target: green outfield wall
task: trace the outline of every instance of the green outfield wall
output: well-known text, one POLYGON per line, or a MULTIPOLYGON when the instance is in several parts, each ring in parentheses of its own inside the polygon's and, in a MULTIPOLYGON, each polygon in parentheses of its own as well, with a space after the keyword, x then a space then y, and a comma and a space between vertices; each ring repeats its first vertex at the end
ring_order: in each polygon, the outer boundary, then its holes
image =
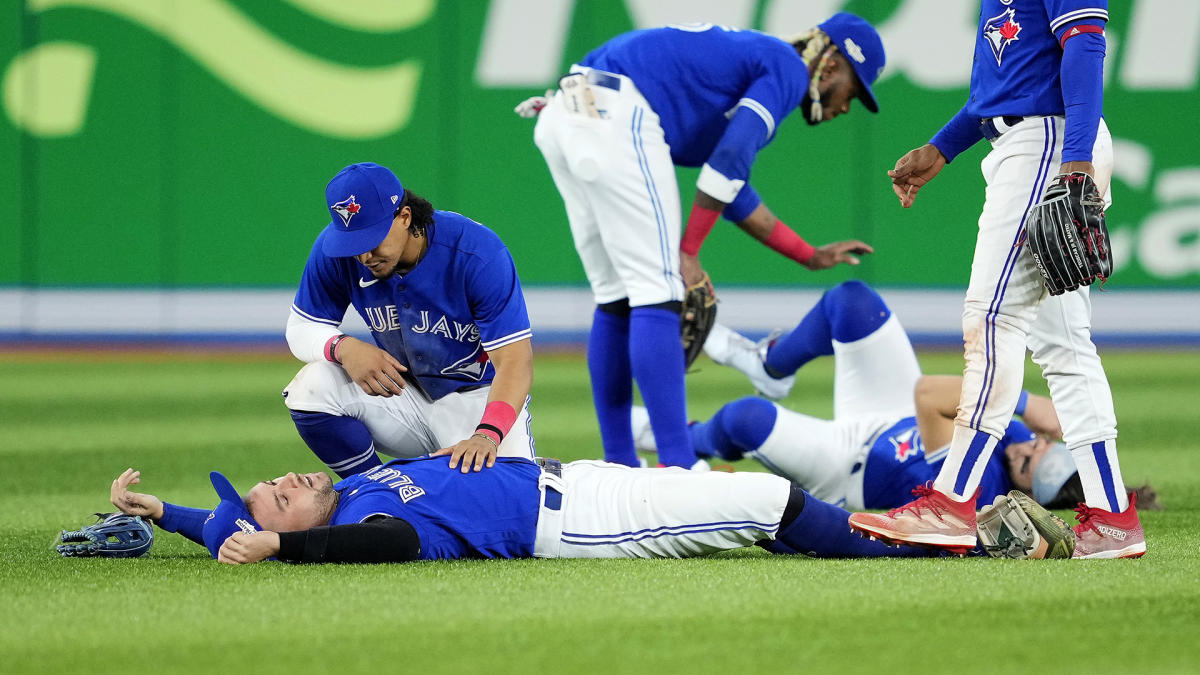
MULTIPOLYGON (((571 62, 612 34, 638 27, 698 19, 791 34, 842 8, 861 14, 881 27, 890 63, 876 91, 883 111, 873 116, 858 106, 850 116, 813 129, 793 115, 754 166, 752 181, 774 210, 815 244, 842 238, 863 238, 878 249, 861 267, 814 275, 760 247, 731 226, 721 226, 706 245, 702 259, 720 284, 823 285, 853 275, 881 285, 960 286, 965 283, 983 189, 978 167, 986 142, 956 160, 907 212, 897 207, 884 173, 901 153, 928 139, 965 101, 978 3, 967 0, 746 0, 463 0, 8 0, 0 3, 0 150, 0 287, 287 287, 295 284, 313 238, 329 218, 322 197, 326 181, 348 162, 377 161, 393 168, 408 188, 491 226, 509 243, 526 284, 583 284, 559 199, 532 139, 532 124, 511 114, 514 104, 552 84, 571 62)), ((1106 111, 1118 148, 1110 222, 1118 268, 1112 287, 1200 289, 1200 87, 1200 3, 1193 0, 1110 1, 1106 111)), ((682 170, 679 179, 689 200, 696 172, 682 170)))

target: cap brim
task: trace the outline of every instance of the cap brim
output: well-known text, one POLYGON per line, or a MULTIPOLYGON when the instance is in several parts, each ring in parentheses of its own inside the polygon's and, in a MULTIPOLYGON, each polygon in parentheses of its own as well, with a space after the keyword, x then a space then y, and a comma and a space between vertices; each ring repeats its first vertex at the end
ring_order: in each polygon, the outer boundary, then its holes
POLYGON ((394 219, 390 216, 369 226, 353 230, 347 230, 339 220, 332 221, 326 228, 321 251, 328 257, 354 257, 375 249, 387 237, 394 219))
POLYGON ((873 113, 877 113, 879 109, 877 101, 870 86, 865 84, 864 80, 860 73, 855 68, 855 74, 858 81, 860 91, 859 98, 866 109, 873 113))
POLYGON ((242 497, 227 478, 217 471, 212 471, 210 474, 210 480, 215 490, 222 501, 242 502, 242 497))

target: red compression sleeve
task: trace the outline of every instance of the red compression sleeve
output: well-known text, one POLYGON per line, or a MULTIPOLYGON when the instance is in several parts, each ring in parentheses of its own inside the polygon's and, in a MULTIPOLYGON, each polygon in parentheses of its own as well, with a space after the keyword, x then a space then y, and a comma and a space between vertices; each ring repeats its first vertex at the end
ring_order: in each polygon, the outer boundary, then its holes
POLYGON ((768 247, 797 262, 804 263, 811 259, 816 249, 781 221, 778 220, 765 242, 768 247))
POLYGON ((511 405, 503 401, 492 401, 487 404, 480 423, 476 428, 475 432, 489 437, 499 445, 510 430, 517 417, 517 413, 511 405))
POLYGON ((711 231, 722 212, 709 209, 693 204, 681 241, 680 248, 681 252, 691 256, 697 256, 704 240, 711 231))

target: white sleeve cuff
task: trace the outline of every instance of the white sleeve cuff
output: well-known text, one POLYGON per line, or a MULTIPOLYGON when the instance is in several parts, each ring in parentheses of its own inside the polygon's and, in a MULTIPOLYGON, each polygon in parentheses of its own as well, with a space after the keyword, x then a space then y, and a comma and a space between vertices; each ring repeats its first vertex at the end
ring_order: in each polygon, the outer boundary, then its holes
POLYGON ((744 180, 729 179, 706 163, 701 169, 697 183, 697 187, 700 191, 721 202, 727 204, 732 202, 745 184, 744 180))
POLYGON ((324 346, 327 341, 341 332, 337 327, 324 323, 311 320, 300 315, 296 310, 289 314, 286 330, 286 337, 290 350, 298 359, 307 363, 324 360, 324 346))

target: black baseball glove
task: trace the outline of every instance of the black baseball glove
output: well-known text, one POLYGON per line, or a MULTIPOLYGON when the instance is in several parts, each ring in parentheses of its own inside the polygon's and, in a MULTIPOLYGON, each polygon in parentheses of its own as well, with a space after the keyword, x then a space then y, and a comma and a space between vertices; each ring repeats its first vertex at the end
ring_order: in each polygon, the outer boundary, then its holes
POLYGON ((717 310, 715 293, 709 276, 705 274, 702 280, 686 289, 681 316, 681 334, 685 359, 685 369, 691 366, 701 352, 704 344, 715 322, 717 310))
POLYGON ((1104 213, 1104 202, 1091 176, 1081 172, 1059 175, 1053 180, 1042 201, 1031 209, 1027 223, 1027 245, 1051 295, 1059 295, 1090 284, 1097 280, 1102 282, 1112 274, 1113 262, 1104 213))
POLYGON ((60 535, 62 543, 55 548, 63 557, 136 557, 144 554, 150 549, 154 537, 152 525, 143 518, 117 513, 108 514, 96 513, 98 522, 75 531, 62 531, 60 535))

